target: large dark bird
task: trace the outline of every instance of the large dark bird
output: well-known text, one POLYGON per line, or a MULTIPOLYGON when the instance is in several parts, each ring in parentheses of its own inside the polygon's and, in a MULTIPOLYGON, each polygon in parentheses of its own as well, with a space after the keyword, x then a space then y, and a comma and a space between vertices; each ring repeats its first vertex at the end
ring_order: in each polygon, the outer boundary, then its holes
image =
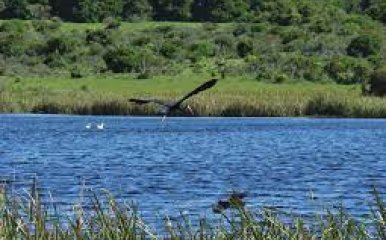
MULTIPOLYGON (((164 116, 163 119, 164 120, 166 116, 173 112, 178 110, 181 111, 185 111, 182 107, 182 103, 187 99, 196 94, 212 87, 216 84, 217 80, 218 79, 212 79, 210 80, 205 82, 195 89, 178 100, 173 102, 169 102, 157 99, 140 99, 130 98, 129 101, 130 102, 142 105, 143 104, 154 103, 160 105, 160 107, 159 112, 164 116)), ((189 105, 187 105, 187 109, 189 110, 192 115, 194 113, 193 112, 189 105)))
POLYGON ((248 194, 241 192, 237 192, 233 191, 228 197, 228 198, 224 200, 220 200, 214 205, 212 209, 214 213, 219 214, 217 213, 222 213, 224 210, 232 208, 240 208, 244 207, 245 203, 243 199, 248 196, 246 195, 248 194))

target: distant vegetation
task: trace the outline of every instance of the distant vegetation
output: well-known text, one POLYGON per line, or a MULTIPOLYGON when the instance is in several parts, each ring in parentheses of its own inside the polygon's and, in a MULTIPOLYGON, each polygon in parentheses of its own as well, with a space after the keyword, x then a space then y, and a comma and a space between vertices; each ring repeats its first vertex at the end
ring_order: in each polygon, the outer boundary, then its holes
MULTIPOLYGON (((10 82, 39 77, 47 79, 73 79, 82 83, 81 94, 91 89, 83 79, 106 77, 106 82, 115 74, 126 74, 128 78, 157 83, 156 79, 202 76, 206 78, 213 76, 226 79, 248 79, 252 81, 277 84, 290 83, 299 83, 299 88, 308 82, 348 85, 359 84, 365 97, 360 102, 383 102, 379 98, 371 99, 370 95, 383 96, 386 92, 384 85, 386 61, 385 3, 380 0, 359 0, 355 1, 333 0, 324 1, 302 0, 259 1, 247 0, 218 0, 214 1, 194 0, 173 1, 169 0, 156 1, 150 0, 112 0, 106 1, 76 0, 0 0, 0 17, 13 20, 0 20, 0 77, 0 97, 7 100, 19 94, 10 89, 10 82), (147 20, 170 21, 166 22, 152 22, 147 20), (96 23, 72 23, 68 21, 96 23)), ((337 114, 341 116, 356 116, 351 109, 349 114, 337 114)), ((298 110, 296 115, 302 115, 311 111, 298 110)), ((50 96, 58 95, 44 90, 50 96)), ((240 81, 239 89, 244 89, 240 81)), ((0 105, 3 110, 9 107, 0 105)), ((352 106, 358 102, 349 102, 352 106)), ((370 104, 367 109, 375 107, 370 104)))
POLYGON ((322 1, 314 0, 177 0, 179 1, 171 0, 0 0, 0 18, 41 19, 47 19, 51 17, 59 17, 65 21, 86 22, 99 22, 108 17, 119 18, 126 21, 145 20, 170 21, 199 21, 222 22, 253 22, 268 21, 282 25, 291 25, 300 23, 318 17, 320 21, 330 21, 329 12, 339 10, 355 14, 364 14, 382 22, 386 23, 386 3, 382 0, 326 0, 322 1), (320 18, 323 11, 328 19, 320 18), (321 5, 325 8, 320 9, 321 5))

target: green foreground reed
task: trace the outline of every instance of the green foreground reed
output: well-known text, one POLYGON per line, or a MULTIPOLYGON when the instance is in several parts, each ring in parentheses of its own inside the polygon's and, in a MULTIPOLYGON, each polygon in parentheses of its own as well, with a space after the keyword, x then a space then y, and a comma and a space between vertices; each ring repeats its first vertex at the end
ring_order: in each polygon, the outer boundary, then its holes
MULTIPOLYGON (((124 76, 92 77, 80 80, 66 79, 14 79, 2 80, 3 84, 0 88, 0 112, 7 113, 40 113, 63 114, 96 115, 157 115, 156 106, 137 106, 126 101, 130 97, 156 97, 167 100, 177 99, 209 76, 196 76, 191 74, 174 77, 161 77, 149 80, 139 80, 124 76)), ((364 118, 386 118, 386 98, 362 96, 360 86, 343 86, 332 84, 299 83, 295 84, 272 84, 264 83, 251 79, 245 79, 241 78, 222 80, 213 88, 192 98, 188 102, 192 107, 196 116, 275 117, 302 116, 359 117, 364 118)), ((178 113, 183 116, 187 113, 178 113)))
POLYGON ((230 196, 226 208, 223 203, 219 208, 220 201, 213 212, 219 214, 217 220, 199 219, 195 225, 185 216, 177 220, 170 220, 166 216, 163 229, 154 230, 147 226, 141 218, 136 208, 119 203, 107 193, 93 196, 91 200, 91 207, 86 210, 80 206, 75 206, 71 217, 65 217, 52 213, 47 205, 43 204, 34 188, 28 198, 10 197, 2 190, 0 197, 0 239, 32 239, 36 240, 45 239, 173 239, 177 240, 182 239, 311 239, 386 239, 386 207, 381 195, 374 190, 373 192, 374 200, 369 219, 362 222, 353 218, 342 210, 335 213, 327 211, 325 215, 315 215, 314 221, 307 225, 301 218, 294 218, 289 221, 283 221, 275 211, 266 209, 255 211, 248 210, 240 199, 230 196))

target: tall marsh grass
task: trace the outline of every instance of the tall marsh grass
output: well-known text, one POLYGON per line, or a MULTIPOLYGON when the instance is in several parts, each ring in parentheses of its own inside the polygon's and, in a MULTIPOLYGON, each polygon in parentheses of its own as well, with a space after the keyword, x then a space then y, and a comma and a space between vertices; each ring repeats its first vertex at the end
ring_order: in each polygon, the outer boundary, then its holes
MULTIPOLYGON (((269 84, 248 80, 237 79, 233 80, 221 80, 214 88, 195 96, 186 102, 192 106, 196 116, 234 116, 257 117, 318 116, 343 117, 380 118, 386 118, 386 98, 362 96, 360 86, 341 86, 333 84, 269 84)), ((137 106, 126 101, 130 97, 157 97, 161 99, 170 100, 179 98, 194 87, 205 78, 192 76, 192 79, 179 82, 169 79, 135 80, 115 78, 107 79, 89 79, 78 81, 64 79, 39 81, 30 80, 19 83, 12 83, 5 86, 0 93, 0 112, 19 112, 76 114, 83 115, 157 115, 157 106, 137 106)), ((188 112, 177 114, 189 116, 188 112)))
POLYGON ((328 211, 323 215, 316 215, 311 219, 304 220, 300 218, 295 218, 283 220, 278 212, 264 208, 253 211, 245 207, 242 201, 231 196, 226 200, 228 204, 221 203, 222 208, 212 212, 217 215, 216 220, 200 219, 194 223, 187 217, 183 215, 179 220, 172 220, 166 216, 162 229, 153 229, 144 222, 137 209, 119 202, 107 193, 95 194, 91 196, 91 207, 83 208, 81 204, 74 206, 72 213, 67 217, 62 213, 50 210, 49 204, 43 204, 37 192, 32 189, 28 198, 17 197, 10 197, 2 188, 0 196, 0 239, 32 239, 36 240, 57 239, 170 239, 178 240, 183 239, 257 239, 327 239, 386 239, 386 212, 385 203, 378 192, 373 192, 374 200, 369 219, 361 221, 353 218, 344 211, 332 212, 328 211))

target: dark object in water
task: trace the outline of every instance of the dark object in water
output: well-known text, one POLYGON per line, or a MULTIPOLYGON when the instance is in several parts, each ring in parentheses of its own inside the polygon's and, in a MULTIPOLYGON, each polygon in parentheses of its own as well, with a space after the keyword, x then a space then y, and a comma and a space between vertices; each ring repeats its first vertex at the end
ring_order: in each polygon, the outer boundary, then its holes
POLYGON ((245 194, 247 193, 232 192, 226 200, 220 200, 214 205, 212 209, 214 213, 218 214, 223 212, 223 211, 227 209, 234 208, 244 207, 245 203, 243 200, 247 195, 245 194))
MULTIPOLYGON (((141 105, 143 104, 154 103, 155 103, 161 106, 160 107, 159 112, 165 117, 174 111, 178 110, 183 111, 184 111, 181 107, 182 102, 194 95, 200 93, 198 92, 204 91, 212 87, 217 83, 217 79, 212 79, 208 81, 207 81, 184 96, 178 100, 173 102, 167 102, 162 100, 156 99, 139 99, 131 98, 127 101, 141 105)), ((193 116, 193 112, 189 105, 186 107, 190 112, 193 116)))

